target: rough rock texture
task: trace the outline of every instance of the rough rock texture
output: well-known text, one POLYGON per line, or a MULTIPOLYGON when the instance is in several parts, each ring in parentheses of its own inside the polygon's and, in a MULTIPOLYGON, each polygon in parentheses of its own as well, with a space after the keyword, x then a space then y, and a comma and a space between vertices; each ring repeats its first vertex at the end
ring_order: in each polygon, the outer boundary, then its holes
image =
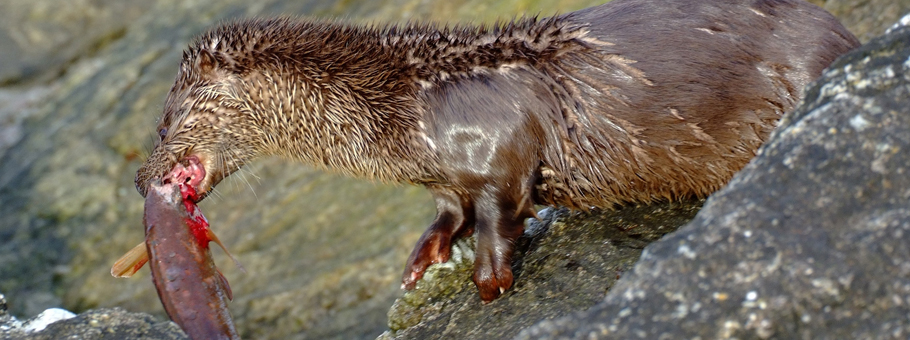
MULTIPOLYGON (((52 311, 61 311, 57 309, 52 309, 24 322, 19 321, 6 313, 6 309, 0 310, 0 339, 45 340, 68 339, 127 340, 183 340, 188 338, 175 323, 168 321, 161 321, 150 315, 143 313, 133 313, 127 312, 120 308, 100 308, 77 315, 61 316, 45 316, 52 311)), ((5 308, 5 303, 0 294, 0 308, 5 308)))
MULTIPOLYGON (((567 11, 601 2, 597 0, 492 2, 481 0, 441 1, 393 0, 363 1, 211 0, 72 0, 0 0, 0 290, 8 297, 10 313, 26 320, 54 306, 80 313, 92 308, 121 307, 128 311, 152 313, 159 320, 166 320, 146 269, 132 279, 113 279, 108 272, 114 260, 143 239, 142 199, 133 187, 133 175, 153 142, 155 123, 176 73, 181 53, 198 33, 228 18, 284 14, 342 18, 356 22, 400 22, 411 19, 457 22, 487 22, 524 13, 567 11)), ((312 338, 374 338, 387 329, 387 310, 401 293, 399 280, 407 255, 433 217, 433 201, 425 191, 416 187, 382 185, 341 178, 275 159, 263 159, 219 186, 219 193, 201 205, 217 233, 248 270, 243 274, 217 249, 214 256, 235 291, 231 310, 244 337, 257 339, 312 338)))
POLYGON ((56 77, 72 62, 101 49, 107 44, 120 38, 125 32, 130 23, 138 18, 153 5, 154 1, 131 2, 119 0, 81 0, 67 1, 45 0, 4 0, 0 6, 0 50, 0 85, 46 80, 56 77))
POLYGON ((471 279, 473 272, 473 238, 459 242, 452 260, 445 264, 431 266, 416 288, 397 300, 389 312, 389 330, 380 339, 498 339, 509 338, 538 321, 568 315, 576 311, 587 309, 603 299, 610 287, 638 259, 644 246, 690 220, 701 206, 702 201, 687 202, 623 208, 617 211, 573 214, 565 210, 548 209, 538 215, 543 217, 541 222, 532 220, 525 234, 518 240, 513 268, 518 278, 512 289, 493 302, 483 305, 471 279))
POLYGON ((647 247, 634 269, 615 284, 603 303, 582 314, 540 324, 522 332, 518 338, 703 339, 835 339, 910 338, 910 247, 910 139, 910 27, 903 26, 841 58, 808 91, 798 110, 787 115, 757 157, 723 189, 711 197, 692 222, 647 247))
POLYGON ((82 313, 72 318, 50 324, 41 331, 26 335, 21 339, 26 340, 86 339, 109 340, 181 340, 188 339, 181 329, 175 323, 159 319, 144 313, 132 313, 119 308, 99 308, 82 313))

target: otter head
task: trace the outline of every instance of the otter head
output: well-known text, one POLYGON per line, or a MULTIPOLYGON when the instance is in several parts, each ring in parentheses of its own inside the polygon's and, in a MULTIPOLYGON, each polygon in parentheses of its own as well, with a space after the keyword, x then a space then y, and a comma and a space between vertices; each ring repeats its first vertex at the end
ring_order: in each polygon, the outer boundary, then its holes
POLYGON ((257 155, 261 141, 261 129, 248 120, 249 109, 238 95, 241 71, 231 57, 220 52, 207 50, 202 43, 185 52, 176 81, 167 98, 163 114, 157 125, 157 142, 149 157, 137 172, 135 181, 137 189, 144 197, 152 180, 160 178, 163 182, 174 181, 186 182, 195 188, 200 200, 210 193, 211 189, 227 176, 236 171, 247 161, 257 155))

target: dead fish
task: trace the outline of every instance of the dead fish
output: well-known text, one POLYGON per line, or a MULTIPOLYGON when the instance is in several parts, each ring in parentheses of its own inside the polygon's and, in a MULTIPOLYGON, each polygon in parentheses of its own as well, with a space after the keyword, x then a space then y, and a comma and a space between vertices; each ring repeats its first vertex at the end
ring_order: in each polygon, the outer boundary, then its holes
POLYGON ((154 284, 168 317, 175 322, 193 339, 240 339, 227 306, 232 297, 232 292, 226 279, 213 263, 209 242, 214 241, 230 256, 223 244, 208 227, 208 223, 195 203, 196 193, 192 186, 180 181, 166 180, 165 185, 156 180, 151 186, 145 202, 144 224, 146 228, 146 241, 131 250, 116 262, 111 271, 114 277, 130 277, 149 261, 154 284))

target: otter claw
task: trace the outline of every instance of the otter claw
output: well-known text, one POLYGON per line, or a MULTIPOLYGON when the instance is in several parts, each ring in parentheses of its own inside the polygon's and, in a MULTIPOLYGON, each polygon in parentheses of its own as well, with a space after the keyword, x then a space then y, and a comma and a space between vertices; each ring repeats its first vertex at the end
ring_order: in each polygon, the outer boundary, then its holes
POLYGON ((444 246, 438 243, 432 242, 429 244, 423 243, 419 243, 412 253, 408 260, 402 282, 402 288, 406 290, 411 290, 415 288, 417 281, 421 279, 424 273, 429 266, 436 263, 443 263, 449 260, 449 244, 447 241, 444 246))
POLYGON ((402 289, 411 290, 416 287, 416 282, 422 278, 424 273, 429 266, 436 263, 445 263, 450 259, 452 239, 457 236, 465 236, 471 233, 470 228, 464 228, 465 221, 460 212, 452 212, 440 209, 436 219, 429 229, 424 232, 409 257, 405 269, 402 279, 402 289))

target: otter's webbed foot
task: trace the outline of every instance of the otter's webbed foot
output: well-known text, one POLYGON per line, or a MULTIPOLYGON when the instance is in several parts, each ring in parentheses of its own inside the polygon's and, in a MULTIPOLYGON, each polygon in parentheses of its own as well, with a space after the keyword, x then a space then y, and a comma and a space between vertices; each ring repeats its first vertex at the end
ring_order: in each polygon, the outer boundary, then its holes
POLYGON ((437 206, 437 216, 433 223, 422 235, 409 257, 402 278, 402 288, 408 290, 415 288, 417 280, 421 279, 426 269, 431 265, 437 263, 443 263, 449 260, 452 242, 453 238, 468 236, 473 232, 474 216, 473 207, 452 190, 439 187, 429 187, 435 199, 437 206))

